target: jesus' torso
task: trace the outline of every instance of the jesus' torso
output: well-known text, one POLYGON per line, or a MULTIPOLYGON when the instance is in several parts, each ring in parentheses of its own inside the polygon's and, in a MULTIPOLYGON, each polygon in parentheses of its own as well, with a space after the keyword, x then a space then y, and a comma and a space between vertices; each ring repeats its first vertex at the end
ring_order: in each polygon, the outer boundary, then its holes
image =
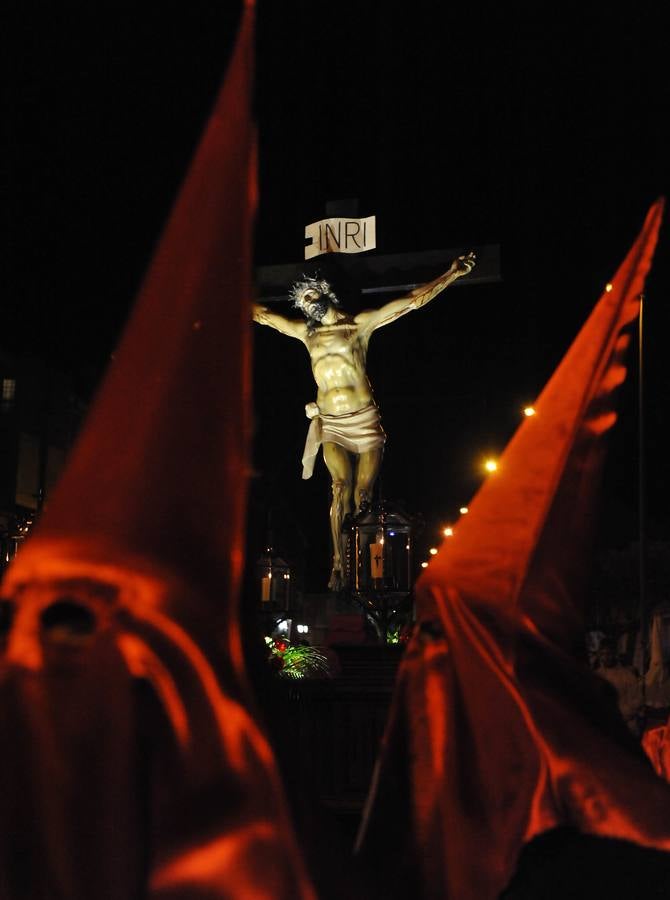
POLYGON ((311 358, 312 369, 317 386, 317 403, 321 412, 330 415, 342 415, 358 411, 374 402, 371 386, 365 371, 367 344, 360 332, 359 327, 352 319, 329 324, 319 325, 303 338, 311 358))

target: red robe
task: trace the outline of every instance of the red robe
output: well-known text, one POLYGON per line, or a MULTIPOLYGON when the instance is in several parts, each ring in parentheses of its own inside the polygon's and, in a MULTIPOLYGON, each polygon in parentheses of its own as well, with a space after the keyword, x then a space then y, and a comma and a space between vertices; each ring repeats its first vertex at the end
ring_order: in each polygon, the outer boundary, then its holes
POLYGON ((642 738, 642 747, 650 759, 656 773, 670 783, 670 717, 665 724, 656 726, 645 731, 642 738))
POLYGON ((9 569, 1 589, 8 628, 0 651, 0 897, 4 900, 102 900, 228 898, 312 898, 313 891, 294 838, 274 759, 249 697, 241 649, 238 602, 243 556, 249 450, 252 233, 256 187, 254 130, 250 115, 253 62, 253 7, 247 2, 225 82, 155 255, 124 336, 69 465, 39 524, 9 569))
POLYGON ((501 458, 498 471, 484 483, 458 527, 416 585, 417 627, 402 663, 384 745, 359 840, 361 857, 374 860, 384 844, 389 820, 402 821, 407 840, 396 852, 413 868, 424 897, 457 900, 495 900, 509 882, 523 846, 534 837, 559 825, 670 852, 670 786, 660 781, 620 719, 610 687, 589 670, 576 651, 583 642, 583 620, 580 596, 606 434, 615 421, 614 395, 625 376, 624 355, 655 246, 664 203, 658 201, 650 211, 640 236, 536 403, 536 415, 524 421, 501 458))

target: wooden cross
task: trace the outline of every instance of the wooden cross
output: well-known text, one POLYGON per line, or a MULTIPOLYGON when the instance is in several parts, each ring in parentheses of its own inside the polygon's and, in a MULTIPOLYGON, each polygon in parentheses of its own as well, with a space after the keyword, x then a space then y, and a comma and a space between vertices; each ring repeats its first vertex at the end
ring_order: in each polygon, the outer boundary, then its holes
MULTIPOLYGON (((352 255, 326 253, 330 265, 335 264, 346 276, 349 281, 357 285, 363 296, 379 294, 383 303, 385 294, 402 294, 429 282, 448 267, 454 259, 465 251, 474 250, 478 263, 468 277, 454 282, 454 287, 500 282, 500 247, 497 243, 478 246, 404 253, 378 255, 368 252, 352 255)), ((312 266, 325 258, 321 256, 309 261, 257 267, 255 272, 257 300, 264 304, 278 303, 287 300, 290 287, 312 266)), ((326 217, 347 216, 358 216, 358 200, 330 201, 326 204, 326 217)))

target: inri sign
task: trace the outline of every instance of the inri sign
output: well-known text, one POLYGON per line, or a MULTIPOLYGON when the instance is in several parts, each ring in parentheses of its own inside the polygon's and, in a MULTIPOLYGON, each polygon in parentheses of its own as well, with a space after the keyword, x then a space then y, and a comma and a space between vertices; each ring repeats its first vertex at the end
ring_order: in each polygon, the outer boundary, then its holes
POLYGON ((305 238, 312 243, 305 246, 305 260, 326 253, 358 253, 376 248, 376 224, 375 215, 364 218, 329 218, 305 226, 305 238))

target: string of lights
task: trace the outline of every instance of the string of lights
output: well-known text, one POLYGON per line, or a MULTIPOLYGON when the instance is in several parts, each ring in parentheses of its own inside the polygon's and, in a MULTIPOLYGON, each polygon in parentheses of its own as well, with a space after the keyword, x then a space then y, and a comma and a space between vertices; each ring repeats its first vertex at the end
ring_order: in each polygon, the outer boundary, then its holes
MULTIPOLYGON (((495 457, 488 455, 482 460, 481 467, 487 476, 496 473, 499 468, 499 461, 495 457)), ((456 524, 447 524, 441 527, 441 534, 444 539, 454 538, 456 532, 456 524)), ((523 407, 522 413, 524 417, 529 418, 536 415, 536 409, 534 405, 529 404, 523 407)), ((432 546, 427 550, 430 557, 434 557, 438 555, 440 547, 432 546)), ((464 505, 459 508, 459 517, 469 514, 469 507, 464 505)), ((428 568, 431 559, 424 559, 420 564, 422 569, 428 568)), ((611 290, 611 286, 609 284, 606 289, 611 290)))

